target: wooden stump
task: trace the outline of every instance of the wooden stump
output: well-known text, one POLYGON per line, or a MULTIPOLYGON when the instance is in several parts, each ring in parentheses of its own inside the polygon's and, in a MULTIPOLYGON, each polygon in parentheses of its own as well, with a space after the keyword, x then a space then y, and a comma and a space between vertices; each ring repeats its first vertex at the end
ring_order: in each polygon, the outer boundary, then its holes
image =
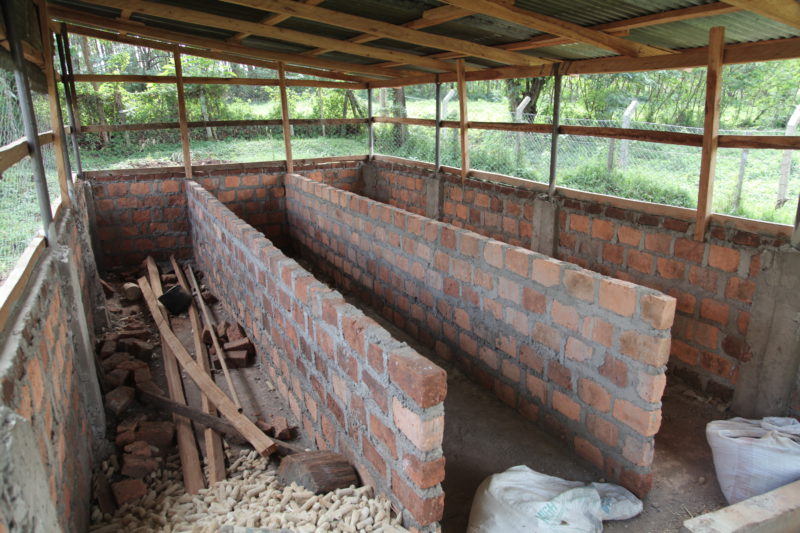
POLYGON ((328 492, 340 488, 345 488, 351 485, 359 486, 360 484, 356 471, 343 455, 327 451, 317 451, 294 454, 282 459, 278 472, 278 478, 281 483, 288 485, 294 482, 317 494, 328 492))

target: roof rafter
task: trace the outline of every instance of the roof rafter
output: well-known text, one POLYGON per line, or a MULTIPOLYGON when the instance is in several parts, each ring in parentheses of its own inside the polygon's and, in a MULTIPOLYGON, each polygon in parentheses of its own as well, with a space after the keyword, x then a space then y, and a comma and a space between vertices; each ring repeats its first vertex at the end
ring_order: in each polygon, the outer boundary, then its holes
POLYGON ((290 16, 302 18, 349 29, 377 36, 406 42, 443 50, 447 50, 511 65, 535 66, 552 63, 551 60, 499 49, 463 40, 420 31, 380 21, 304 4, 290 0, 223 0, 227 2, 290 16))
POLYGON ((673 53, 672 51, 630 41, 599 31, 574 24, 552 17, 539 14, 529 10, 497 4, 488 0, 441 0, 449 4, 481 14, 532 28, 615 52, 619 54, 634 57, 662 55, 673 53))
POLYGON ((393 61, 402 61, 403 63, 440 71, 455 71, 455 65, 441 60, 419 56, 408 53, 371 47, 331 38, 229 17, 216 15, 200 11, 142 0, 86 0, 92 4, 127 10, 172 21, 189 23, 232 31, 245 30, 254 35, 300 44, 306 46, 324 46, 330 49, 358 56, 393 61))
POLYGON ((726 0, 726 2, 733 5, 774 20, 792 27, 800 29, 800 4, 795 0, 726 0))
POLYGON ((272 61, 283 61, 292 65, 309 66, 344 73, 358 73, 377 78, 394 78, 399 76, 400 72, 367 65, 362 65, 331 60, 270 51, 236 44, 221 40, 202 37, 175 31, 156 28, 139 23, 116 20, 100 16, 91 15, 87 13, 57 6, 51 6, 50 11, 51 16, 68 22, 79 24, 86 24, 161 40, 254 58, 272 61))
MULTIPOLYGON (((264 18, 260 21, 261 24, 269 26, 273 26, 285 20, 290 17, 283 15, 271 15, 264 18)), ((249 32, 240 32, 229 39, 233 42, 239 42, 251 35, 249 32)), ((312 5, 318 5, 325 0, 301 0, 305 3, 312 5)))

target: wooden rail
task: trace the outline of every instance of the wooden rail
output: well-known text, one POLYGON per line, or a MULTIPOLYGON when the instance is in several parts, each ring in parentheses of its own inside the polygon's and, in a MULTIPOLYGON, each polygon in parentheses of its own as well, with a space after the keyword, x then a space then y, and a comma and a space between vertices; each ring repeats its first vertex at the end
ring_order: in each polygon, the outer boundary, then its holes
MULTIPOLYGON (((116 83, 158 83, 173 84, 177 83, 177 77, 170 75, 119 75, 97 74, 75 74, 71 80, 75 82, 116 83)), ((182 81, 186 84, 225 85, 274 86, 279 86, 279 80, 270 78, 252 78, 184 76, 182 81)), ((308 80, 286 79, 286 87, 314 87, 359 90, 368 88, 365 83, 349 82, 341 82, 318 80, 308 80)))
MULTIPOLYGON (((30 154, 26 136, 22 137, 0 148, 0 174, 30 154)), ((39 144, 42 146, 52 143, 54 140, 54 134, 51 130, 38 134, 39 144)), ((64 128, 66 134, 71 133, 71 128, 64 128)))
MULTIPOLYGON (((80 133, 116 132, 125 131, 140 131, 164 129, 178 129, 181 125, 177 122, 163 122, 159 123, 133 124, 98 125, 99 124, 81 126, 80 133)), ((282 126, 282 119, 255 119, 251 120, 192 121, 187 122, 188 128, 221 127, 264 126, 282 126)), ((294 126, 330 125, 355 124, 367 124, 369 119, 291 119, 290 124, 294 126)))

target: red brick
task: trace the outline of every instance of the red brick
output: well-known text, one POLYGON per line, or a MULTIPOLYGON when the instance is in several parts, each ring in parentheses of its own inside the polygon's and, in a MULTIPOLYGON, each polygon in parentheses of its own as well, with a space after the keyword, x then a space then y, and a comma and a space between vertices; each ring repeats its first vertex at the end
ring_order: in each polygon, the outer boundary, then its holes
POLYGON ((532 279, 541 284, 548 287, 560 284, 561 263, 554 260, 544 259, 535 259, 533 262, 533 266, 532 279))
POLYGON ((633 331, 625 331, 620 334, 620 349, 621 353, 633 359, 656 367, 665 365, 668 361, 670 348, 670 337, 654 337, 633 331))
POLYGON ((148 195, 151 191, 151 184, 147 182, 136 182, 131 185, 130 190, 131 194, 136 195, 148 195))
POLYGON ((424 489, 432 487, 440 483, 444 480, 445 472, 445 457, 443 456, 437 459, 428 461, 423 461, 411 454, 406 454, 403 458, 402 462, 404 471, 409 478, 420 488, 424 489))
POLYGON ((479 236, 469 233, 462 233, 460 240, 460 250, 462 254, 472 257, 478 257, 479 253, 479 243, 483 240, 479 236))
POLYGON ((555 329, 541 322, 536 322, 534 326, 533 339, 552 349, 557 352, 560 351, 562 339, 561 334, 555 329))
POLYGON ((397 398, 393 398, 392 404, 393 418, 396 426, 417 448, 423 451, 430 451, 441 447, 444 428, 444 419, 442 415, 426 420, 404 406, 397 398))
POLYGON ((622 473, 619 478, 619 483, 639 497, 642 498, 650 491, 653 483, 653 472, 641 473, 628 469, 623 469, 622 473))
MULTIPOLYGON (((554 299, 552 307, 552 316, 555 323, 574 331, 578 331, 580 323, 580 318, 576 308, 572 306, 562 304, 562 303, 554 299)), ((551 345, 551 346, 555 350, 559 349, 551 345)))
POLYGON ((580 418, 581 406, 565 394, 555 389, 552 393, 552 400, 553 408, 571 420, 578 421, 580 418))
POLYGON ((371 414, 370 417, 369 431, 388 449, 392 458, 397 458, 396 438, 394 433, 373 414, 371 414))
POLYGON ((756 287, 754 281, 746 280, 736 277, 730 277, 726 286, 726 297, 738 300, 748 304, 752 302, 756 287))
POLYGON ((734 365, 728 358, 706 351, 701 352, 700 365, 702 368, 712 373, 727 379, 733 378, 734 370, 734 365))
POLYGON ((146 495, 148 491, 147 487, 141 479, 128 479, 119 482, 113 483, 111 487, 116 501, 119 506, 139 499, 146 495))
POLYGON ((682 279, 685 272, 685 264, 674 260, 663 258, 658 258, 657 267, 658 272, 663 279, 682 279))
POLYGON ((585 378, 580 378, 578 386, 579 397, 583 402, 597 410, 604 413, 609 411, 611 404, 611 398, 607 390, 595 382, 585 378))
POLYGON ((152 445, 162 449, 166 448, 172 444, 175 432, 175 427, 172 422, 162 421, 141 421, 135 433, 136 440, 142 440, 147 442, 152 445))
POLYGON ((592 340, 607 347, 611 347, 613 342, 614 326, 611 324, 599 318, 594 318, 592 321, 592 340))
POLYGON ((453 250, 456 250, 457 247, 456 242, 456 232, 451 228, 446 226, 442 228, 441 239, 441 243, 443 247, 453 250))
POLYGON ((623 388, 627 386, 628 379, 627 374, 627 367, 624 362, 617 359, 610 355, 606 355, 604 363, 599 369, 601 375, 608 379, 617 386, 623 388))
POLYGON ((604 458, 601 450, 584 438, 576 436, 574 442, 576 453, 594 465, 598 468, 602 469, 604 462, 604 458))
POLYGON ((590 302, 594 302, 594 298, 595 276, 588 272, 579 270, 574 270, 570 269, 565 271, 564 276, 564 284, 570 295, 579 299, 590 302))
POLYGON ((621 316, 629 316, 633 315, 636 305, 636 286, 632 284, 622 281, 610 279, 604 279, 600 281, 599 296, 599 305, 621 316))
POLYGON ((675 241, 675 257, 687 260, 700 265, 703 259, 705 248, 705 243, 699 242, 690 239, 680 238, 675 241))
POLYGON ((688 340, 691 340, 704 346, 713 349, 717 348, 719 341, 719 336, 720 330, 715 326, 696 321, 689 321, 687 324, 686 336, 688 340))
POLYGON ((728 323, 729 319, 730 310, 728 305, 705 297, 701 302, 700 311, 700 315, 701 317, 718 323, 724 325, 728 323))
POLYGON ((614 417, 633 429, 638 433, 644 436, 652 436, 657 433, 661 423, 661 410, 647 411, 630 402, 617 398, 614 403, 613 413, 614 417))
POLYGON ((444 494, 439 490, 436 496, 425 497, 419 496, 417 492, 404 481, 399 473, 392 475, 392 493, 398 498, 405 508, 419 524, 424 525, 439 521, 443 517, 444 503, 444 494))
POLYGON ((680 313, 693 314, 696 306, 696 297, 692 294, 674 289, 669 289, 668 295, 676 299, 676 308, 680 313))
POLYGON ((710 247, 708 261, 709 266, 728 272, 735 272, 738 268, 741 255, 738 250, 712 244, 710 247))
POLYGON ((644 401, 651 403, 656 403, 660 401, 662 397, 666 383, 666 375, 662 373, 654 375, 641 371, 638 373, 637 386, 637 392, 644 401))
POLYGON ((697 366, 698 364, 700 351, 695 348, 677 339, 673 338, 671 342, 671 355, 692 366, 697 366))
POLYGON ((121 415, 125 411, 132 405, 135 399, 135 389, 125 386, 120 386, 105 395, 104 402, 106 408, 117 416, 121 415))
POLYGON ((592 237, 606 241, 612 240, 614 233, 615 227, 612 222, 600 219, 595 219, 592 223, 592 237))
POLYGON ((628 267, 641 273, 649 274, 652 272, 653 260, 653 256, 647 253, 630 250, 628 254, 627 261, 628 267))
POLYGON ((650 233, 645 236, 645 249, 666 255, 670 254, 671 243, 672 241, 672 236, 668 234, 654 233, 650 233))
POLYGON ((752 352, 751 348, 744 338, 734 334, 730 334, 725 337, 722 342, 723 351, 728 355, 744 362, 749 361, 752 357, 752 352))
POLYGON ((546 403, 547 392, 547 386, 543 380, 531 374, 526 374, 526 386, 529 393, 532 397, 537 398, 544 404, 546 403))
POLYGON ((750 317, 750 313, 745 311, 740 311, 737 318, 737 327, 738 331, 742 334, 746 334, 748 330, 749 326, 750 317))
POLYGON ((540 314, 546 312, 546 299, 544 295, 539 292, 527 287, 523 287, 523 305, 527 311, 540 314))
POLYGON ((362 448, 364 457, 374 466, 381 478, 386 478, 387 474, 387 467, 386 462, 364 433, 362 435, 362 448))
POLYGON ((583 362, 590 360, 593 352, 591 347, 574 337, 570 337, 567 341, 565 349, 565 355, 570 359, 583 362))
POLYGON ((620 246, 608 243, 603 246, 603 260, 608 263, 612 263, 616 265, 620 265, 624 263, 624 248, 620 246))
POLYGON ((504 262, 503 258, 504 250, 509 247, 502 243, 495 241, 488 241, 484 248, 484 259, 491 265, 497 268, 503 268, 504 262))
POLYGON ((588 233, 589 223, 589 219, 587 216, 575 214, 574 213, 569 215, 570 225, 570 230, 575 231, 582 233, 588 233))
POLYGON ((155 458, 132 454, 133 453, 126 453, 122 455, 122 462, 121 473, 126 476, 133 478, 143 478, 158 468, 159 464, 155 458))
POLYGON ((644 467, 649 467, 652 463, 654 455, 654 447, 652 439, 644 440, 630 436, 626 436, 623 445, 623 456, 629 461, 636 465, 644 467))
POLYGON ((671 327, 674 321, 675 312, 677 303, 675 298, 664 295, 647 294, 643 294, 640 300, 640 313, 642 319, 657 329, 667 329, 671 327))
POLYGON ((520 361, 528 367, 541 374, 543 373, 544 365, 544 359, 529 345, 525 344, 520 347, 520 361))
POLYGON ((691 284, 698 286, 709 292, 716 292, 717 283, 719 278, 719 274, 712 270, 706 268, 693 266, 690 269, 688 278, 691 284))
POLYGON ((390 379, 394 383, 422 408, 427 408, 442 402, 446 395, 447 387, 445 371, 422 356, 409 349, 403 351, 390 353, 388 361, 390 379))
POLYGON ((503 360, 501 369, 502 375, 514 383, 518 383, 520 380, 520 374, 521 374, 519 366, 508 360, 503 360))
POLYGON ((624 225, 620 225, 617 233, 619 242, 627 245, 634 246, 639 246, 642 236, 642 232, 633 228, 629 226, 624 225))
POLYGON ((572 390, 571 375, 571 371, 566 367, 562 365, 556 360, 550 360, 548 364, 548 372, 547 376, 550 381, 557 384, 563 388, 568 390, 572 390))
POLYGON ((506 258, 506 268, 510 271, 519 275, 527 278, 529 274, 531 258, 535 255, 530 251, 517 248, 511 248, 507 251, 506 258))
POLYGON ((238 188, 240 185, 240 177, 235 175, 225 176, 224 185, 227 188, 238 188))
POLYGON ((591 434, 604 443, 611 447, 616 447, 618 440, 618 429, 617 425, 604 419, 592 413, 588 413, 586 418, 587 422, 587 426, 591 434))

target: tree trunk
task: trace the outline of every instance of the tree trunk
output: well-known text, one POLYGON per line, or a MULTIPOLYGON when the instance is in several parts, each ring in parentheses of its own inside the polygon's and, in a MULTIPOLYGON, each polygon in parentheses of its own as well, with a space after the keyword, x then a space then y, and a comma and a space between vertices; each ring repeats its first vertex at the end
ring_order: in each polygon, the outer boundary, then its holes
MULTIPOLYGON (((201 88, 200 97, 200 103, 202 116, 204 121, 208 123, 209 119, 206 104, 205 95, 203 90, 201 88)), ((213 140, 214 138, 213 130, 210 126, 206 126, 206 136, 207 140, 213 140)))
MULTIPOLYGON (((398 118, 407 118, 407 108, 404 87, 392 89, 394 100, 394 116, 398 118)), ((394 124, 393 133, 396 146, 401 146, 406 143, 408 135, 408 126, 405 124, 394 124)))
MULTIPOLYGON (((81 36, 80 43, 86 69, 89 74, 94 74, 94 68, 92 64, 90 48, 87 36, 81 36)), ((103 104, 101 96, 99 92, 99 83, 93 82, 90 84, 92 85, 95 98, 95 103, 99 119, 101 125, 106 125, 107 123, 103 104)), ((106 146, 109 144, 109 136, 108 132, 100 132, 101 145, 106 146)))
POLYGON ((538 102, 548 78, 540 77, 536 78, 514 79, 509 79, 505 80, 505 84, 506 94, 510 112, 513 116, 521 102, 527 97, 531 97, 528 103, 522 110, 522 113, 526 115, 532 115, 530 122, 533 122, 538 111, 538 102))

